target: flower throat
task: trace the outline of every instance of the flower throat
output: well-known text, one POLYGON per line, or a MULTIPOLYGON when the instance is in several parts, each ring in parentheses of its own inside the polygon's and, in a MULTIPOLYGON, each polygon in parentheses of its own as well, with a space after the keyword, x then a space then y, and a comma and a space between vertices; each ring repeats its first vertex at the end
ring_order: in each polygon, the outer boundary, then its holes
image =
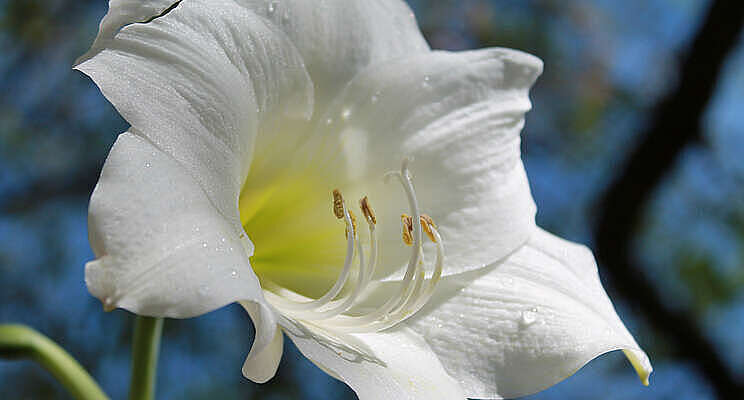
MULTIPOLYGON (((442 239, 432 218, 420 213, 408 166, 408 160, 404 160, 401 170, 386 173, 386 181, 396 179, 402 186, 406 195, 411 215, 401 214, 402 241, 411 248, 405 274, 401 281, 388 285, 399 285, 383 303, 374 305, 371 309, 363 310, 358 306, 364 295, 380 289, 373 278, 378 265, 380 246, 376 233, 377 218, 367 195, 359 200, 359 209, 368 232, 369 244, 363 245, 360 239, 360 227, 354 213, 348 206, 340 190, 332 190, 332 210, 335 217, 344 223, 345 235, 338 232, 337 227, 333 229, 336 238, 345 239, 345 245, 336 246, 345 249, 342 269, 336 268, 335 284, 321 294, 309 296, 279 284, 270 278, 271 274, 278 275, 276 268, 268 274, 261 264, 261 241, 256 242, 256 256, 252 261, 261 281, 267 300, 285 314, 294 318, 340 331, 355 332, 373 332, 389 328, 408 318, 424 306, 431 297, 442 273, 444 254, 442 239), (436 246, 436 257, 429 275, 425 266, 423 246, 424 235, 436 246)), ((250 223, 244 224, 248 234, 253 240, 250 223)), ((335 240, 325 242, 326 245, 339 242, 335 240)), ((324 253, 327 249, 311 248, 324 253)), ((241 206, 241 217, 245 214, 241 206)), ((320 235, 328 234, 323 230, 320 235)))

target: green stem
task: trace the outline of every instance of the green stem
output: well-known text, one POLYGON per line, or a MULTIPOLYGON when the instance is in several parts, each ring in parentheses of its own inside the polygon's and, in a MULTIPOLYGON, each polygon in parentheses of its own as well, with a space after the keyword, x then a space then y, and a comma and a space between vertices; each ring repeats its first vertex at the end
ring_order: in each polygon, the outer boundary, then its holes
POLYGON ((150 400, 154 399, 156 375, 159 349, 163 323, 163 319, 150 317, 138 316, 135 325, 132 354, 132 365, 129 400, 150 400))
POLYGON ((70 393, 73 397, 79 400, 94 400, 107 399, 107 397, 90 375, 82 368, 78 362, 63 349, 44 335, 27 326, 15 324, 2 324, 0 328, 0 357, 7 358, 28 358, 34 360, 54 376, 70 393))

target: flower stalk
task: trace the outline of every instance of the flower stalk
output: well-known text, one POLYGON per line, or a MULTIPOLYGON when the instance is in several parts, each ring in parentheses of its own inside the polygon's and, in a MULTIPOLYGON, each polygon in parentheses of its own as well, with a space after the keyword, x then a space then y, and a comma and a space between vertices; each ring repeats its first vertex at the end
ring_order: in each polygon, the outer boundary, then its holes
POLYGON ((0 357, 13 359, 20 358, 27 358, 36 362, 49 372, 66 388, 73 398, 80 400, 99 400, 108 398, 94 380, 72 356, 46 336, 26 326, 17 324, 5 324, 0 326, 0 357))
POLYGON ((131 400, 150 400, 154 399, 156 375, 159 351, 163 322, 162 318, 139 316, 136 318, 132 350, 132 365, 129 398, 131 400))

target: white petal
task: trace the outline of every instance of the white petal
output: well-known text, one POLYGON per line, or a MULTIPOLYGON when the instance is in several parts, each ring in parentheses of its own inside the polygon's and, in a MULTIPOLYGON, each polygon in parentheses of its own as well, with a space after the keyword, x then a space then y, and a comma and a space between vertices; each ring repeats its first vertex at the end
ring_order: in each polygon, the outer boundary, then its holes
MULTIPOLYGON (((301 54, 318 92, 331 96, 361 70, 371 64, 406 55, 428 51, 429 47, 418 28, 414 15, 405 2, 398 0, 328 0, 316 1, 294 0, 235 0, 235 2, 266 21, 270 21, 273 29, 284 32, 301 54)), ((123 26, 152 19, 176 4, 176 0, 110 0, 108 12, 101 22, 99 32, 91 49, 76 62, 76 65, 94 56, 103 49, 110 46, 114 37, 123 26)), ((244 28, 262 30, 261 24, 256 25, 253 20, 245 20, 239 23, 244 28)), ((180 3, 177 7, 192 6, 186 3, 196 0, 188 0, 180 3)), ((224 5, 215 2, 212 7, 216 9, 224 5)))
POLYGON ((264 302, 257 278, 250 267, 249 258, 253 249, 249 239, 217 210, 196 181, 175 160, 152 145, 146 138, 130 133, 120 135, 111 151, 90 201, 89 214, 90 241, 97 259, 86 265, 86 282, 91 293, 102 301, 107 308, 121 307, 142 315, 182 318, 201 314, 238 300, 264 302))
POLYGON ((398 0, 323 0, 317 1, 295 0, 244 0, 250 8, 270 19, 286 33, 301 53, 321 99, 334 93, 365 67, 386 60, 428 51, 429 47, 420 32, 413 14, 405 2, 398 0))
POLYGON ((652 369, 648 358, 621 322, 600 283, 594 258, 587 248, 563 240, 539 229, 526 245, 504 260, 486 269, 448 277, 441 282, 435 300, 405 324, 425 338, 448 372, 462 384, 468 396, 478 398, 512 398, 540 391, 573 374, 587 362, 606 352, 623 349, 645 384, 652 369))
POLYGON ((242 372, 245 377, 257 383, 264 383, 273 378, 276 372, 283 353, 283 335, 282 331, 275 321, 275 314, 269 307, 262 303, 248 302, 240 302, 249 314, 254 324, 256 335, 251 351, 247 357, 242 368, 242 372))
POLYGON ((173 157, 195 178, 219 211, 237 223, 237 197, 250 164, 255 136, 263 115, 288 115, 309 117, 312 111, 312 86, 299 54, 286 36, 269 22, 232 1, 187 0, 182 2, 165 16, 144 24, 132 24, 124 27, 94 56, 76 67, 91 77, 126 120, 159 148, 173 157))
POLYGON ((411 170, 421 209, 433 217, 438 225, 448 251, 445 275, 484 267, 512 252, 526 241, 534 227, 535 208, 520 156, 520 134, 525 114, 531 107, 527 91, 542 69, 542 61, 530 55, 509 49, 488 49, 461 53, 437 52, 397 60, 370 68, 355 78, 336 101, 328 116, 331 126, 318 127, 318 152, 326 158, 314 164, 325 162, 336 170, 347 172, 347 186, 337 183, 351 198, 368 195, 377 212, 382 249, 382 266, 398 269, 410 251, 400 241, 400 213, 409 211, 403 192, 397 185, 382 185, 384 172, 398 169, 403 157, 412 156, 411 170), (328 129, 336 133, 333 139, 329 138, 328 129))
POLYGON ((163 13, 173 5, 179 1, 175 0, 109 0, 108 11, 99 24, 99 31, 90 49, 75 62, 76 65, 90 58, 107 46, 121 27, 132 23, 143 22, 163 13))
POLYGON ((401 329, 394 333, 351 334, 336 334, 283 319, 279 321, 286 333, 304 355, 326 372, 349 385, 356 393, 360 400, 394 399, 399 400, 447 400, 466 399, 458 383, 445 372, 437 358, 419 336, 409 330, 401 329))

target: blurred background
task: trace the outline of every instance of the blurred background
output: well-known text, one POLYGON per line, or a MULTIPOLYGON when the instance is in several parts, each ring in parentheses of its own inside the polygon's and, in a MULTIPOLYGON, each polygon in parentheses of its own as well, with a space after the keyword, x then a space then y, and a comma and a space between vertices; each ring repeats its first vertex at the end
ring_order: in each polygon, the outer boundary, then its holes
MULTIPOLYGON (((591 246, 599 258, 601 277, 622 318, 653 360, 655 369, 649 389, 642 386, 621 354, 602 355, 567 380, 528 399, 740 399, 744 397, 744 41, 741 32, 741 1, 669 0, 409 1, 432 48, 457 50, 493 46, 518 48, 543 58, 546 70, 532 91, 533 110, 528 114, 523 143, 524 159, 538 208, 538 223, 554 233, 591 246)), ((105 0, 0 0, 0 322, 26 323, 56 340, 85 366, 114 400, 127 397, 133 316, 124 311, 102 312, 100 303, 88 294, 83 281, 83 264, 93 257, 87 241, 86 212, 88 198, 111 144, 127 126, 88 78, 70 69, 74 59, 87 49, 107 8, 105 0)), ((158 399, 354 399, 352 392, 301 357, 290 341, 285 341, 285 355, 276 378, 261 386, 242 378, 239 368, 252 343, 253 328, 247 315, 234 305, 195 319, 166 320, 158 379, 158 399)), ((29 361, 0 361, 0 399, 67 399, 63 389, 44 370, 29 361)))

